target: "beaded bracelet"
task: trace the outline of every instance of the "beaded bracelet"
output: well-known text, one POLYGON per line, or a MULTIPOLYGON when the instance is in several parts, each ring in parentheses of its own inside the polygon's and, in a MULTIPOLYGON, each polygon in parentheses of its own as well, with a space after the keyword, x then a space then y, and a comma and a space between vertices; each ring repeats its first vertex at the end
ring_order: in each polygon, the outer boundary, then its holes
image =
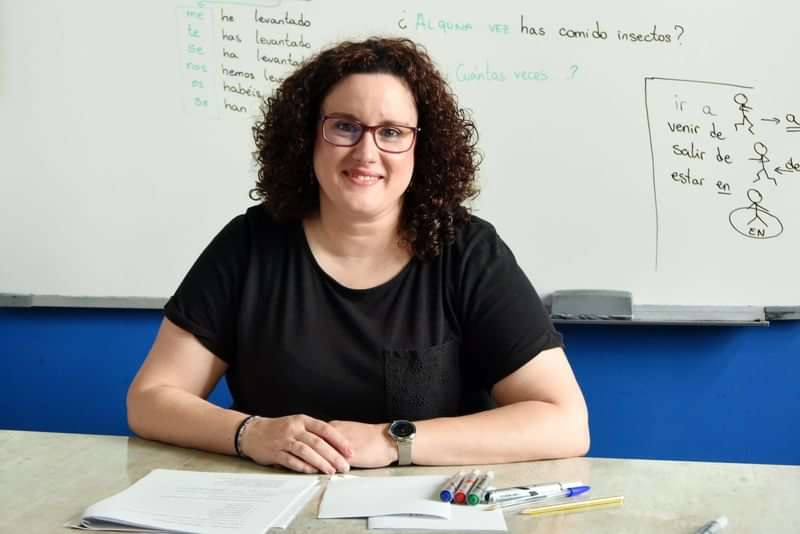
POLYGON ((243 420, 239 425, 236 431, 235 435, 234 446, 236 454, 241 458, 246 459, 251 459, 241 451, 241 442, 244 432, 249 424, 259 416, 254 415, 250 415, 243 420))

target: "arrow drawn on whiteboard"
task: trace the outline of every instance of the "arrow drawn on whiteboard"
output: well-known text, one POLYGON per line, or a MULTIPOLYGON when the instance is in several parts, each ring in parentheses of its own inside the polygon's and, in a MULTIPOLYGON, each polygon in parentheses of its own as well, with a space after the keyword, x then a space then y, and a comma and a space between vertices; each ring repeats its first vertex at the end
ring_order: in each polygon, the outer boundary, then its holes
POLYGON ((762 118, 759 120, 767 122, 772 122, 776 125, 780 123, 780 119, 776 117, 772 118, 762 118))

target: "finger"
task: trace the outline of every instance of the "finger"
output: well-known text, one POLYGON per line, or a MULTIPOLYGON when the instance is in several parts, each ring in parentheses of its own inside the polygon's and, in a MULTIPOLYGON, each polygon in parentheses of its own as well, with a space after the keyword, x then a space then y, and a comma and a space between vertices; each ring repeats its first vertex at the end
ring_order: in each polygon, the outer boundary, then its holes
POLYGON ((331 425, 323 421, 309 417, 306 423, 306 429, 320 437, 346 457, 352 457, 353 451, 348 441, 340 431, 331 425))
MULTIPOLYGON (((289 445, 286 451, 302 460, 323 473, 334 475, 337 471, 337 468, 325 458, 312 446, 307 443, 299 436, 289 445)), ((305 433, 304 436, 312 436, 308 433, 305 433)))
POLYGON ((309 474, 314 474, 319 473, 319 470, 297 457, 285 451, 281 451, 276 459, 277 460, 277 464, 294 471, 309 474))
POLYGON ((330 465, 334 467, 335 471, 343 472, 348 472, 350 468, 349 463, 343 456, 326 441, 314 433, 306 431, 302 434, 297 436, 296 439, 307 445, 313 450, 330 465))

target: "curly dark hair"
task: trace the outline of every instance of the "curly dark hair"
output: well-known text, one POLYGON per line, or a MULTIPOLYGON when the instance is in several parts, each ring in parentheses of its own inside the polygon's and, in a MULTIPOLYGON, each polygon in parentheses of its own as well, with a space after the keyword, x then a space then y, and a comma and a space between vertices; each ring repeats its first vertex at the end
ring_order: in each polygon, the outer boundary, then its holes
POLYGON ((345 41, 322 51, 307 60, 280 85, 261 107, 263 118, 252 128, 257 151, 253 152, 259 167, 256 186, 251 193, 280 221, 296 221, 319 210, 319 191, 313 168, 313 153, 323 100, 337 82, 352 74, 375 73, 391 74, 405 81, 416 101, 420 131, 415 147, 415 163, 411 183, 405 194, 399 227, 401 241, 407 243, 416 257, 425 260, 439 255, 443 245, 454 240, 456 229, 469 220, 469 209, 461 203, 478 195, 476 173, 482 157, 477 149, 477 130, 465 110, 458 107, 454 94, 435 66, 424 48, 407 39, 381 38, 374 37, 360 42, 345 41))

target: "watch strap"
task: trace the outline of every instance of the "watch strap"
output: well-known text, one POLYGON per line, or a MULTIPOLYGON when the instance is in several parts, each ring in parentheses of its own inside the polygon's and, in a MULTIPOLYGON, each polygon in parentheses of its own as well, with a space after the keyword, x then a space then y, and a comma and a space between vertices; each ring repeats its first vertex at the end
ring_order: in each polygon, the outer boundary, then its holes
POLYGON ((407 465, 411 465, 412 461, 412 440, 408 439, 400 438, 395 438, 397 446, 398 454, 398 465, 403 466, 407 465))

